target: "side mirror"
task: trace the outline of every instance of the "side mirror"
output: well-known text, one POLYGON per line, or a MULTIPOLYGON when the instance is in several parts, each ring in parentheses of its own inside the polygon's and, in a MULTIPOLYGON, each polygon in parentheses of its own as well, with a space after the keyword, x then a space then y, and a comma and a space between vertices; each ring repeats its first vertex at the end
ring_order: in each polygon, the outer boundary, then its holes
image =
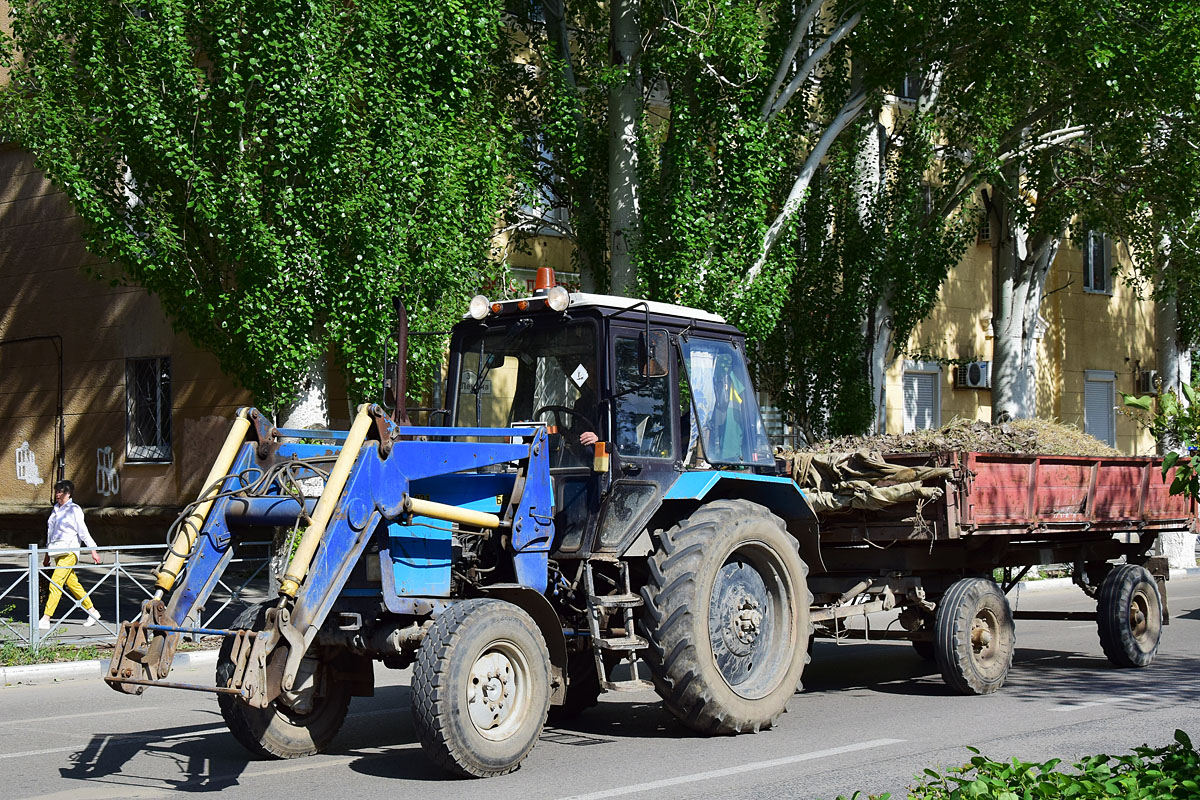
POLYGON ((648 340, 646 332, 640 335, 642 347, 642 360, 640 372, 642 378, 663 378, 668 376, 670 345, 669 334, 664 330, 650 330, 648 340))

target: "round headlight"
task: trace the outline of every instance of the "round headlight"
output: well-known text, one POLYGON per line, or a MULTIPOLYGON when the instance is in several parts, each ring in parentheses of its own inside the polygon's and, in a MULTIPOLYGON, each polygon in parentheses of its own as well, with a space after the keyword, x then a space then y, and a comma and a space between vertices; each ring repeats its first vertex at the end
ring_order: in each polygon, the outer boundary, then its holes
POLYGON ((484 320, 488 315, 490 310, 488 299, 482 295, 476 295, 470 300, 468 314, 473 318, 477 320, 484 320))
POLYGON ((563 286, 555 286, 549 289, 546 299, 547 304, 552 310, 561 312, 566 310, 569 304, 570 300, 568 291, 563 286))

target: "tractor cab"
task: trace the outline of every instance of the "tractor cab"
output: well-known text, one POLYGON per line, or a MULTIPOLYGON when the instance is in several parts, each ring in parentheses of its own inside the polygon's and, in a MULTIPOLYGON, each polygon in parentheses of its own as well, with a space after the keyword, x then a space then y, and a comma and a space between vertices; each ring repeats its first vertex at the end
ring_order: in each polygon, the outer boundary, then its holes
POLYGON ((469 313, 452 331, 448 423, 456 427, 503 427, 534 424, 547 426, 555 504, 556 555, 570 557, 626 552, 681 475, 694 469, 774 474, 774 461, 746 364, 743 335, 716 314, 680 306, 604 295, 570 293, 554 283, 552 270, 541 269, 533 297, 501 301, 473 298, 469 313))

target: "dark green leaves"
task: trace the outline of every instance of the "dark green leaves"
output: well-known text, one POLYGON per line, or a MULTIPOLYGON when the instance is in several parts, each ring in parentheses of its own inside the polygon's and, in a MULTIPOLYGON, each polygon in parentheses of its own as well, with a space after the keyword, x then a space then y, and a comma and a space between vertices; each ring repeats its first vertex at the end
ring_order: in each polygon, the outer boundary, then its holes
MULTIPOLYGON (((491 267, 488 244, 506 192, 511 140, 494 81, 501 9, 491 0, 443 3, 252 0, 152 0, 132 6, 95 0, 47 0, 14 4, 14 36, 27 61, 16 66, 10 90, 0 93, 0 112, 53 180, 65 189, 86 224, 90 247, 160 298, 177 325, 268 406, 288 400, 309 362, 333 351, 357 398, 371 397, 382 340, 392 329, 390 296, 405 297, 414 329, 446 329, 491 267)), ((412 348, 421 373, 428 375, 440 357, 440 344, 421 341, 412 348)))

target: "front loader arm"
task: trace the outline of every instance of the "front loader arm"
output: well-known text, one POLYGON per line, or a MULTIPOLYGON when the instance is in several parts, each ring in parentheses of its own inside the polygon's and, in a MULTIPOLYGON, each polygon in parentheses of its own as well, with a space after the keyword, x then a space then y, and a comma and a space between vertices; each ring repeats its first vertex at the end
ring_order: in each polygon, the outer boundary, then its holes
POLYGON ((518 581, 543 593, 547 583, 547 558, 553 536, 553 503, 545 428, 477 429, 397 429, 377 406, 363 406, 338 452, 317 445, 262 444, 279 436, 274 429, 259 431, 259 442, 244 443, 211 504, 198 535, 191 538, 185 569, 166 603, 161 590, 144 604, 140 621, 125 623, 105 679, 117 690, 136 694, 167 677, 174 650, 189 617, 207 600, 234 551, 230 518, 261 524, 290 525, 300 516, 307 529, 286 571, 276 606, 267 610, 263 631, 194 631, 236 637, 232 650, 235 667, 229 685, 216 690, 237 693, 253 706, 266 706, 282 692, 291 691, 303 659, 382 519, 398 521, 416 513, 473 525, 482 524, 464 516, 465 510, 410 497, 410 481, 470 470, 489 465, 516 462, 518 476, 507 511, 483 527, 502 527, 508 531, 518 581), (334 462, 315 508, 300 505, 304 498, 278 493, 263 495, 262 474, 274 465, 319 457, 334 462), (520 442, 417 441, 424 437, 496 437, 521 436, 520 442), (366 439, 375 430, 378 440, 366 439))

